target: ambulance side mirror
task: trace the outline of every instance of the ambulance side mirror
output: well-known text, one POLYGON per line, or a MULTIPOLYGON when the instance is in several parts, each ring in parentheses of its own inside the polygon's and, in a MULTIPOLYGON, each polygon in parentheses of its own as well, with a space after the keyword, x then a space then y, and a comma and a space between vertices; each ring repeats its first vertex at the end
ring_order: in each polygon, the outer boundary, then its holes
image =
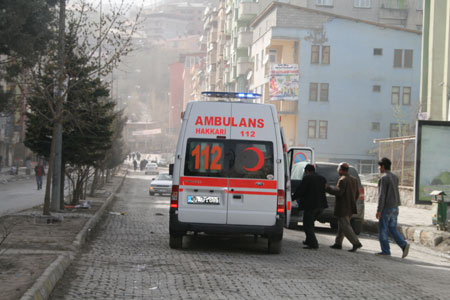
POLYGON ((173 172, 174 164, 169 164, 169 175, 173 176, 173 172))

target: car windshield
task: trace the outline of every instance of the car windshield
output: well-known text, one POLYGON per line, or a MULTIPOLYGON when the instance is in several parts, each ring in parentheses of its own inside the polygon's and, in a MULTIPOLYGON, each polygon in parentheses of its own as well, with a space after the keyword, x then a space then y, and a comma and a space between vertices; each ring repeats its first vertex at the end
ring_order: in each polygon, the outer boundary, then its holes
POLYGON ((157 176, 156 179, 157 180, 172 180, 172 176, 168 174, 161 174, 157 176))

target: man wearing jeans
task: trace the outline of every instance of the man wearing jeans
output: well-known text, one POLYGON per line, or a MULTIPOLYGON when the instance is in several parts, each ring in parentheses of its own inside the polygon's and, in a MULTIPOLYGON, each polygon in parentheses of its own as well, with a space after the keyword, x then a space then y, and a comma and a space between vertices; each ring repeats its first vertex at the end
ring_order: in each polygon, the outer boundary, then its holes
POLYGON ((397 227, 398 207, 400 204, 400 199, 398 185, 399 181, 397 176, 390 171, 391 167, 391 161, 387 158, 382 158, 378 163, 380 172, 382 175, 378 182, 378 205, 376 217, 379 221, 379 240, 382 252, 377 253, 377 255, 391 255, 388 236, 389 231, 397 244, 403 251, 402 258, 405 258, 408 254, 410 245, 405 241, 402 235, 398 232, 397 227))

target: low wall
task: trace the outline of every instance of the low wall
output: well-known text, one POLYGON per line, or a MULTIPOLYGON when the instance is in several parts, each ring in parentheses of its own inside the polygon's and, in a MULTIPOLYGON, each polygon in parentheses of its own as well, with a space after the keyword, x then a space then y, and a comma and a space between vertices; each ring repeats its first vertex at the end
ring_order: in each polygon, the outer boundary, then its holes
MULTIPOLYGON (((419 208, 427 209, 431 209, 431 205, 414 205, 414 188, 412 187, 400 186, 399 188, 401 203, 402 206, 412 207, 419 208)), ((365 202, 372 202, 376 203, 378 200, 378 188, 377 184, 362 182, 365 190, 365 202)))

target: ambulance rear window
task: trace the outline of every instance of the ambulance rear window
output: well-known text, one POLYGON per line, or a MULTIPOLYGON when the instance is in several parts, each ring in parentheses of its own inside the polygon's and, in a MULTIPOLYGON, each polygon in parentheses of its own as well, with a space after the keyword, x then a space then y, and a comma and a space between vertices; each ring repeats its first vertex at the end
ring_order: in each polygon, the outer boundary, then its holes
POLYGON ((191 176, 225 177, 234 178, 274 179, 274 167, 273 146, 273 142, 257 141, 227 140, 206 139, 188 139, 185 164, 184 175, 191 176))
POLYGON ((225 145, 224 141, 212 139, 208 140, 198 139, 189 139, 187 144, 185 166, 185 175, 192 176, 201 176, 224 177, 224 167, 225 145))
POLYGON ((230 156, 230 168, 228 173, 228 177, 233 178, 245 178, 268 179, 274 179, 274 173, 273 142, 245 141, 230 141, 231 145, 230 150, 232 152, 230 156))

